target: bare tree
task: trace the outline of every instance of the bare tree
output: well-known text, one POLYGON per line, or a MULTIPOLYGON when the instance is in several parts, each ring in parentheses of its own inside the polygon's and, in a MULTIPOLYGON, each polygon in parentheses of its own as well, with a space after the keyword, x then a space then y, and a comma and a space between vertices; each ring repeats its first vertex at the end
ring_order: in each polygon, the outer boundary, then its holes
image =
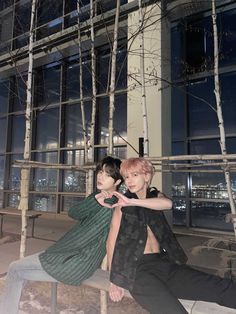
MULTIPOLYGON (((91 50, 91 64, 92 86, 92 108, 91 125, 90 138, 88 146, 88 161, 90 162, 94 162, 94 156, 95 128, 96 106, 96 96, 97 92, 96 87, 96 66, 95 45, 94 23, 93 19, 94 17, 94 5, 93 0, 90 0, 90 22, 91 50)), ((90 194, 93 190, 93 171, 89 169, 87 180, 88 178, 87 185, 87 194, 90 194)))
MULTIPOLYGON (((24 158, 25 161, 29 161, 30 159, 31 133, 32 135, 32 88, 33 66, 33 53, 34 31, 35 14, 36 8, 37 0, 33 0, 32 2, 31 15, 31 19, 29 37, 29 53, 27 85, 26 111, 25 114, 26 126, 25 135, 24 158)), ((20 258, 24 257, 25 253, 26 246, 27 228, 27 220, 26 213, 28 209, 29 201, 29 192, 30 168, 24 168, 24 166, 21 170, 20 196, 19 208, 22 212, 21 242, 20 249, 20 258)))
POLYGON ((144 52, 144 20, 142 4, 142 0, 139 0, 139 27, 140 47, 140 68, 141 88, 141 100, 143 119, 143 133, 144 143, 143 141, 144 148, 143 146, 144 157, 150 156, 149 155, 149 145, 148 128, 147 109, 146 100, 146 96, 145 75, 145 70, 144 61, 145 57, 144 52))
POLYGON ((113 122, 114 113, 115 105, 115 91, 116 71, 116 60, 117 56, 118 36, 119 23, 120 7, 120 0, 117 0, 116 9, 113 40, 113 46, 111 58, 111 73, 110 80, 109 101, 109 137, 108 152, 111 156, 113 153, 113 145, 114 147, 113 138, 113 133, 114 129, 113 122))
MULTIPOLYGON (((87 164, 88 160, 88 136, 86 130, 85 112, 84 108, 84 104, 83 83, 83 67, 82 50, 81 46, 82 46, 81 40, 80 19, 80 1, 78 0, 77 3, 77 10, 78 18, 77 16, 78 32, 78 38, 79 58, 80 71, 79 74, 80 94, 80 105, 81 111, 82 127, 84 143, 84 163, 87 164)), ((86 192, 86 196, 91 193, 92 186, 91 181, 92 183, 92 178, 90 178, 92 172, 91 170, 88 172, 86 172, 86 185, 87 183, 86 192)))
MULTIPOLYGON (((220 146, 222 155, 224 156, 227 154, 226 143, 226 138, 225 134, 224 121, 222 112, 221 93, 220 89, 219 70, 219 59, 218 36, 217 22, 216 5, 216 1, 212 0, 212 17, 213 27, 214 49, 214 83, 215 87, 214 90, 217 109, 217 114, 219 126, 220 134, 220 146)), ((228 194, 231 211, 233 215, 236 215, 236 210, 232 192, 230 170, 226 167, 224 173, 225 176, 226 186, 228 194)), ((232 219, 234 232, 236 238, 236 217, 234 216, 232 219)), ((222 160, 226 161, 225 159, 222 160)))

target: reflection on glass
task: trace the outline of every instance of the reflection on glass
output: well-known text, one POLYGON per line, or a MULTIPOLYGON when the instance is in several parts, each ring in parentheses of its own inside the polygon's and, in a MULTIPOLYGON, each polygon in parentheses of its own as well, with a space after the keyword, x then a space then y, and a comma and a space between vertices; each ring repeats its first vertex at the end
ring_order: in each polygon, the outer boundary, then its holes
POLYGON ((3 193, 0 193, 0 208, 3 208, 3 193))
POLYGON ((14 167, 11 165, 13 164, 15 160, 21 160, 23 159, 23 155, 21 154, 15 154, 10 156, 10 164, 11 164, 9 177, 8 184, 8 188, 11 190, 18 190, 20 189, 20 185, 21 173, 20 168, 14 167))
POLYGON ((64 197, 66 196, 62 197, 62 211, 66 212, 72 207, 75 205, 76 205, 84 199, 85 198, 77 197, 64 197))
MULTIPOLYGON (((197 173, 193 175, 192 176, 192 186, 191 197, 199 198, 214 199, 228 199, 228 195, 227 191, 226 186, 224 175, 223 173, 197 173)), ((231 180, 232 186, 232 190, 234 198, 236 198, 236 191, 235 180, 231 180)))
POLYGON ((47 195, 41 194, 37 194, 35 195, 31 195, 31 206, 32 210, 50 212, 57 212, 56 207, 56 196, 54 195, 47 195))
MULTIPOLYGON (((0 21, 0 55, 7 52, 8 54, 11 49, 12 29, 13 20, 12 15, 13 17, 13 11, 12 9, 9 13, 2 15, 0 21)), ((1 4, 1 0, 0 2, 1 4)))
MULTIPOLYGON (((115 145, 120 143, 123 144, 125 143, 124 139, 127 139, 127 103, 126 94, 120 95, 115 97, 114 124, 114 135, 113 139, 115 145)), ((109 98, 98 98, 98 119, 99 123, 96 129, 96 133, 95 137, 98 144, 106 145, 108 144, 109 134, 108 126, 109 120, 109 98)))
POLYGON ((43 111, 39 111, 37 114, 36 125, 37 123, 36 134, 36 149, 56 149, 58 146, 58 136, 59 114, 59 109, 57 108, 52 108, 54 109, 50 109, 43 111))
POLYGON ((4 152, 5 154, 6 148, 6 129, 7 131, 6 126, 6 118, 0 118, 0 135, 1 133, 0 142, 0 152, 2 153, 4 152))
MULTIPOLYGON (((81 171, 68 170, 64 170, 63 191, 68 192, 80 192, 85 193, 86 191, 86 173, 81 171)), ((84 150, 79 150, 75 151, 69 151, 65 152, 65 157, 64 155, 65 162, 66 164, 79 166, 84 164, 84 150)))
MULTIPOLYGON (((35 173, 34 178, 33 187, 35 191, 56 191, 57 189, 57 170, 55 169, 47 169, 37 168, 39 169, 35 169, 35 173)), ((57 163, 57 152, 50 152, 46 153, 37 153, 36 156, 36 161, 38 161, 48 163, 57 163)))
POLYGON ((233 228, 232 223, 226 223, 225 220, 225 215, 231 212, 230 207, 228 203, 223 203, 199 202, 193 201, 191 206, 192 208, 192 226, 195 227, 199 227, 212 229, 229 230, 233 230, 233 228))
POLYGON ((68 192, 78 192, 85 193, 86 191, 86 174, 84 173, 86 172, 65 170, 64 172, 63 191, 68 192))
POLYGON ((38 28, 37 35, 38 38, 42 38, 49 35, 54 33, 60 31, 62 27, 63 17, 62 19, 63 11, 63 1, 61 0, 51 0, 48 2, 43 0, 39 0, 37 13, 37 20, 38 26, 42 27, 38 28))
POLYGON ((25 109, 26 103, 26 82, 27 78, 23 76, 22 76, 15 78, 15 84, 13 98, 13 106, 12 111, 14 112, 18 111, 22 111, 25 109))
POLYGON ((5 156, 0 156, 0 189, 3 189, 4 187, 4 180, 5 164, 5 156))
POLYGON ((186 223, 186 204, 185 200, 177 200, 173 199, 173 223, 177 225, 185 225, 186 223))
MULTIPOLYGON (((83 146, 84 144, 84 138, 83 133, 82 122, 81 109, 80 104, 76 104, 72 105, 67 105, 65 108, 65 125, 64 123, 65 131, 65 147, 73 148, 74 147, 83 146)), ((85 130, 88 137, 89 138, 91 131, 90 122, 91 124, 91 102, 85 102, 84 104, 85 122, 85 130)))
POLYGON ((35 80, 36 82, 34 100, 35 98, 35 106, 41 106, 46 107, 50 104, 54 103, 58 103, 60 100, 60 84, 61 70, 61 66, 59 63, 55 62, 38 69, 35 80))
POLYGON ((173 198, 175 196, 181 197, 186 195, 186 179, 184 175, 177 175, 176 173, 171 177, 173 178, 172 189, 172 194, 173 198))
POLYGON ((11 193, 13 194, 8 194, 8 206, 14 208, 18 208, 19 203, 20 199, 20 195, 15 193, 11 193))
POLYGON ((127 157, 127 148, 125 147, 114 147, 113 150, 114 157, 115 156, 118 158, 122 159, 126 159, 127 157))
POLYGON ((11 142, 11 150, 9 151, 16 152, 23 152, 24 148, 25 127, 25 116, 23 115, 17 115, 19 116, 14 115, 12 118, 12 129, 11 133, 12 137, 11 142))
POLYGON ((8 109, 9 93, 9 81, 0 81, 0 114, 4 114, 7 113, 8 109))
POLYGON ((14 40, 14 49, 22 47, 28 44, 28 32, 30 28, 31 7, 31 3, 30 2, 23 4, 20 2, 18 2, 15 7, 15 11, 14 30, 14 37, 18 37, 14 40))

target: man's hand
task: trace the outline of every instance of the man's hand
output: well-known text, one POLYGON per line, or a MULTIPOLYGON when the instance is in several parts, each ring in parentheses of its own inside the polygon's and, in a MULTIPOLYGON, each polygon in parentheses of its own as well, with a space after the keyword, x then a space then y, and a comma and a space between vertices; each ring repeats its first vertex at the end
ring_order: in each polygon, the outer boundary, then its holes
POLYGON ((110 299, 114 302, 118 302, 121 301, 124 295, 124 289, 112 283, 111 282, 109 289, 109 295, 110 299))
POLYGON ((112 194, 116 196, 118 199, 117 203, 116 203, 113 205, 112 206, 113 208, 119 206, 123 207, 128 206, 129 206, 133 203, 131 203, 131 199, 128 198, 122 194, 118 192, 114 191, 112 194))
POLYGON ((109 204, 103 201, 108 198, 110 198, 112 197, 112 194, 109 193, 104 191, 101 191, 101 192, 95 195, 95 197, 98 203, 103 206, 108 208, 112 208, 114 207, 109 204))

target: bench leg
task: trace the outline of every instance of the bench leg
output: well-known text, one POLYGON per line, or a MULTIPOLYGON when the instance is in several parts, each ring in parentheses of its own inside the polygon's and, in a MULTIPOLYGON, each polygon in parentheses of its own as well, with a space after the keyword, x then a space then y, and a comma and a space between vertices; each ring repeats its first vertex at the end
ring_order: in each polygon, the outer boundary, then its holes
POLYGON ((57 287, 58 283, 56 282, 52 282, 51 285, 51 314, 56 314, 57 312, 57 287))
POLYGON ((34 238, 34 232, 35 222, 35 218, 32 218, 32 226, 31 233, 31 237, 34 238))
POLYGON ((4 236, 3 235, 3 219, 4 215, 1 215, 1 219, 0 230, 0 237, 4 236))

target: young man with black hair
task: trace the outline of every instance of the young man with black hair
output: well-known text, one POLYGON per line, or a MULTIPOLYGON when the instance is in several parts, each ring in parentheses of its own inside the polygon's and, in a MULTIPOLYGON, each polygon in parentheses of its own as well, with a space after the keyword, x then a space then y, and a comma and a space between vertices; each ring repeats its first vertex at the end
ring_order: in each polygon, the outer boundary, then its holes
POLYGON ((23 284, 28 280, 38 281, 61 282, 72 285, 78 285, 84 280, 92 275, 95 270, 99 267, 106 253, 106 241, 113 212, 111 205, 106 204, 106 198, 110 199, 112 194, 119 186, 123 180, 119 171, 121 160, 107 156, 97 165, 97 191, 90 195, 81 202, 69 209, 68 215, 72 218, 78 221, 64 236, 42 253, 35 254, 14 262, 10 264, 5 282, 4 290, 0 302, 0 314, 17 314, 23 284))

